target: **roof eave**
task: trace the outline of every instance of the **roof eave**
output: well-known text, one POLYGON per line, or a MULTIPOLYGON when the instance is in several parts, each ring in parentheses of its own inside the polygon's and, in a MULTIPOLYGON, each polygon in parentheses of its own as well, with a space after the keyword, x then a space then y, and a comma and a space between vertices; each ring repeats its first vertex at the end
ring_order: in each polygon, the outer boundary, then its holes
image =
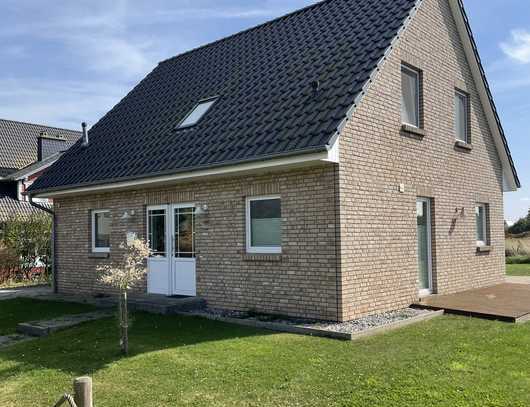
POLYGON ((209 178, 217 176, 235 176, 247 174, 294 168, 328 162, 338 163, 338 145, 318 147, 292 153, 279 154, 267 157, 230 163, 223 163, 196 168, 162 173, 151 174, 144 176, 121 178, 54 188, 36 189, 30 187, 29 194, 34 197, 50 198, 119 190, 134 189, 141 187, 152 187, 209 178))

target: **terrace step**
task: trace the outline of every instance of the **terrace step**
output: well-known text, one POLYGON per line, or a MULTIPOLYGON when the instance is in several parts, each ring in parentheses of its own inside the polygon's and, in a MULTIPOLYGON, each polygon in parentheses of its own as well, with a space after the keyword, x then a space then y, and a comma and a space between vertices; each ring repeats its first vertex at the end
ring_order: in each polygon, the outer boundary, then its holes
POLYGON ((18 324, 16 329, 18 333, 31 336, 36 336, 38 337, 47 336, 54 332, 60 331, 87 322, 109 317, 113 315, 113 311, 98 311, 87 313, 68 315, 48 320, 33 321, 21 323, 18 324))
MULTIPOLYGON (((166 315, 177 314, 182 312, 194 311, 204 309, 206 306, 206 301, 199 297, 168 297, 161 295, 144 295, 140 296, 133 296, 128 299, 129 310, 142 311, 155 314, 166 315)), ((98 306, 116 306, 118 299, 115 297, 107 297, 109 298, 98 299, 98 306)))

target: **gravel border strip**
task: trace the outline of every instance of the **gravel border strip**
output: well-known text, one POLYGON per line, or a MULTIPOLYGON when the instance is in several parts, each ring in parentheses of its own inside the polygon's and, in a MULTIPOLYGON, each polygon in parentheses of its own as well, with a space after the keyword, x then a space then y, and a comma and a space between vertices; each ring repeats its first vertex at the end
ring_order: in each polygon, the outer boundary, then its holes
POLYGON ((351 341, 371 336, 381 333, 397 329, 440 316, 444 314, 443 310, 437 311, 430 311, 405 319, 399 320, 382 325, 351 333, 340 332, 300 325, 278 322, 272 322, 262 321, 255 319, 246 319, 222 316, 205 312, 181 312, 180 315, 194 316, 206 318, 212 320, 246 326, 265 329, 274 331, 338 339, 351 341))

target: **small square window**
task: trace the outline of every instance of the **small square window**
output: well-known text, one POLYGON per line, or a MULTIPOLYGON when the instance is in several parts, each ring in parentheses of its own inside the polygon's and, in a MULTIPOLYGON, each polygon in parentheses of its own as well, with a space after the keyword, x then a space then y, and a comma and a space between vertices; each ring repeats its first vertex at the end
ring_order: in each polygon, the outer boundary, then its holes
POLYGON ((110 251, 110 239, 111 219, 110 210, 93 210, 91 218, 92 228, 92 252, 101 252, 105 253, 110 251))
POLYGON ((217 99, 213 98, 206 100, 200 102, 194 107, 177 127, 178 129, 192 126, 198 123, 199 121, 207 112, 212 106, 217 99))
POLYGON ((402 123, 419 128, 420 128, 420 72, 402 64, 401 72, 402 85, 401 108, 401 113, 402 123))
POLYGON ((469 99, 468 95, 462 92, 457 90, 455 93, 455 123, 456 139, 465 143, 470 144, 469 131, 469 99))
POLYGON ((486 246, 489 244, 488 233, 488 208, 486 204, 477 204, 475 208, 476 222, 476 234, 477 246, 480 247, 486 246))
POLYGON ((256 197, 247 199, 246 217, 247 241, 247 252, 252 253, 281 253, 281 201, 279 197, 275 196, 268 196, 266 197, 256 197))

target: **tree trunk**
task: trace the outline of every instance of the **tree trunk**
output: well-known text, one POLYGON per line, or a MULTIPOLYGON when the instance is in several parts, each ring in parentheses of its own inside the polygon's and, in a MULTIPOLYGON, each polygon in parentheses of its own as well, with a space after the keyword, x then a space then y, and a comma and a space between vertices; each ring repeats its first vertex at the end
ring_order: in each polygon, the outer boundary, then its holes
POLYGON ((120 317, 121 339, 121 350, 124 355, 128 355, 128 322, 127 291, 123 290, 120 294, 120 317))

